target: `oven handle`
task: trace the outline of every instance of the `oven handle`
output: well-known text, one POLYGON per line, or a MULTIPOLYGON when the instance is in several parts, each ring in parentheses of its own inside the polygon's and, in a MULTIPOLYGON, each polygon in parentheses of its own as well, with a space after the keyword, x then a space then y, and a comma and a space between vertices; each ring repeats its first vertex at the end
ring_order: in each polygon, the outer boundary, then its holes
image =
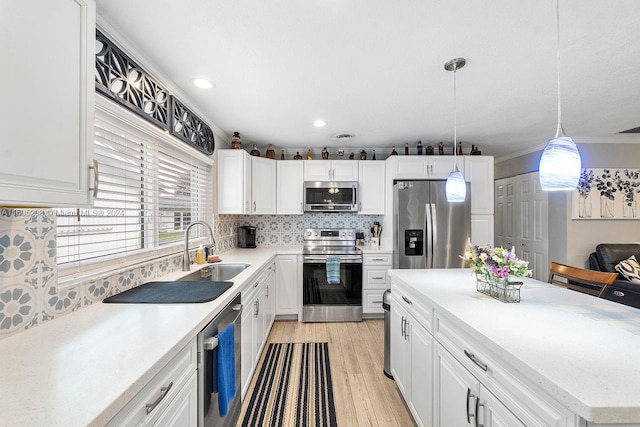
MULTIPOLYGON (((303 256, 303 263, 326 263, 328 256, 303 256)), ((352 257, 339 257, 341 263, 362 263, 362 257, 355 255, 352 257)))

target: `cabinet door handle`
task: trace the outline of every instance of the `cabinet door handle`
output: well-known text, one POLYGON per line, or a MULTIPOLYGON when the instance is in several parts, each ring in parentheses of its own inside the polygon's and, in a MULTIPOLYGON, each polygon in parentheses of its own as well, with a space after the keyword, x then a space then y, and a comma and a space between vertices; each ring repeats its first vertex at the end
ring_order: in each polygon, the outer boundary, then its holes
POLYGON ((88 167, 90 168, 88 169, 93 170, 94 180, 94 185, 91 189, 90 187, 89 190, 92 190, 93 198, 96 198, 98 194, 99 180, 99 169, 98 162, 97 160, 93 160, 93 166, 88 167))
POLYGON ((405 335, 404 334, 404 324, 405 320, 404 316, 402 316, 401 321, 401 334, 404 338, 405 335))
POLYGON ((153 402, 149 404, 146 404, 146 413, 149 414, 156 408, 168 393, 172 387, 174 382, 170 382, 169 385, 160 389, 161 393, 159 397, 153 402))
POLYGON ((466 414, 467 416, 467 420, 468 424, 471 424, 471 420, 474 416, 474 414, 471 414, 469 410, 469 400, 476 397, 471 393, 471 389, 469 387, 467 390, 467 397, 465 407, 466 414))
POLYGON ((377 301, 372 301, 373 304, 381 304, 384 302, 380 300, 375 300, 377 301))
POLYGON ((259 284, 259 282, 256 282, 253 286, 253 288, 256 288, 259 284))
POLYGON ((479 403, 480 401, 479 397, 476 397, 475 410, 475 426, 478 427, 484 427, 484 424, 480 424, 479 421, 479 407, 484 407, 484 404, 479 403))
POLYGON ((253 210, 255 213, 257 208, 256 207, 256 203, 254 200, 253 205, 253 210))
POLYGON ((269 286, 266 286, 265 291, 265 297, 268 298, 269 296, 269 286))
POLYGON ((479 361, 474 354, 469 352, 465 349, 464 352, 465 355, 479 367, 485 371, 488 371, 488 365, 485 364, 479 361))
POLYGON ((259 302, 257 299, 254 303, 254 317, 257 317, 258 315, 258 306, 259 302))
POLYGON ((371 278, 374 280, 382 280, 385 278, 380 276, 379 276, 375 276, 371 278))
POLYGON ((412 304, 412 301, 407 298, 404 296, 402 296, 402 299, 408 304, 412 304))
POLYGON ((374 258, 370 261, 374 261, 379 262, 386 261, 384 259, 380 258, 374 258))

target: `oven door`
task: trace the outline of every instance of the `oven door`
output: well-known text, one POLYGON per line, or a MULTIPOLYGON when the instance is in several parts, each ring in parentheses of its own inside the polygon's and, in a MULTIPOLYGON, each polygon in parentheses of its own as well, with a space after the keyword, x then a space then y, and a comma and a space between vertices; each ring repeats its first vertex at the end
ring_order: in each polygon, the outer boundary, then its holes
POLYGON ((303 322, 358 321, 362 320, 362 257, 358 255, 348 255, 340 256, 340 284, 329 284, 327 280, 326 261, 327 256, 306 255, 303 262, 303 322))

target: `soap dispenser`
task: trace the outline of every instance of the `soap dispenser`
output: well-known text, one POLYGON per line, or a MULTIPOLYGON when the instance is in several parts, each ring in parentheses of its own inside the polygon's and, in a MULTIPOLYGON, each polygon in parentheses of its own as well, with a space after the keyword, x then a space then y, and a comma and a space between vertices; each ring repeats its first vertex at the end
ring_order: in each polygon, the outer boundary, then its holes
POLYGON ((198 264, 205 264, 206 260, 206 257, 203 245, 200 245, 195 254, 195 263, 198 264))

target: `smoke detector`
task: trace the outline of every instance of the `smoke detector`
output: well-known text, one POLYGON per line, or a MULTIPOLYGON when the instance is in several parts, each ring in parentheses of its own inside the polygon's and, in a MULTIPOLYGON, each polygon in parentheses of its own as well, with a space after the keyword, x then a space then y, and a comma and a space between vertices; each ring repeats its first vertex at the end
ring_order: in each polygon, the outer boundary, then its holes
POLYGON ((335 139, 341 141, 347 141, 354 138, 355 136, 354 134, 346 133, 341 133, 334 136, 335 139))

